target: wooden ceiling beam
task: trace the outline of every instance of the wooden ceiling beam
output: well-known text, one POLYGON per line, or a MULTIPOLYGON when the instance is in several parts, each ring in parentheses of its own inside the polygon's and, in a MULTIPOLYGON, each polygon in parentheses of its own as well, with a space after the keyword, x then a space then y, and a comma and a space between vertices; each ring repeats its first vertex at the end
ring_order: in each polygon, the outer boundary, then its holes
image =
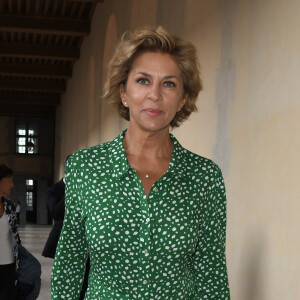
POLYGON ((56 81, 51 81, 29 80, 19 80, 11 79, 13 80, 4 79, 0 79, 0 90, 4 90, 23 91, 37 91, 46 92, 61 93, 65 92, 65 83, 64 81, 60 82, 56 81))
POLYGON ((15 76, 29 76, 47 78, 56 78, 67 79, 72 77, 72 69, 67 67, 60 67, 49 65, 33 65, 11 64, 0 64, 0 75, 15 76))
POLYGON ((65 2, 76 2, 91 3, 103 3, 104 0, 62 0, 65 2))
POLYGON ((78 60, 80 56, 80 50, 76 48, 72 47, 45 46, 37 45, 33 44, 11 43, 0 43, 0 56, 5 57, 41 58, 46 59, 68 60, 73 61, 78 60))
POLYGON ((0 105, 2 104, 25 105, 35 105, 56 106, 60 104, 60 96, 58 95, 1 95, 0 93, 0 105))
POLYGON ((0 15, 0 31, 19 32, 26 33, 47 34, 60 35, 83 36, 87 36, 90 32, 90 21, 86 20, 54 18, 44 17, 39 17, 11 15, 0 15))

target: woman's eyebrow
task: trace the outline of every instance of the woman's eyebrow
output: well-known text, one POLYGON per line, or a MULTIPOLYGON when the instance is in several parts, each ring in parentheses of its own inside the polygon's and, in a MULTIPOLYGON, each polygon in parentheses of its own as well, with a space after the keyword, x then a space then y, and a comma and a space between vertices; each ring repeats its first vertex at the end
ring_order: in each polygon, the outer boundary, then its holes
MULTIPOLYGON (((162 77, 165 79, 177 79, 178 81, 178 77, 174 75, 167 75, 162 77)), ((146 77, 151 77, 152 75, 148 73, 144 72, 137 72, 137 74, 140 74, 146 77)))
POLYGON ((178 77, 174 75, 167 75, 163 77, 166 79, 178 79, 178 77))
POLYGON ((140 74, 146 77, 152 77, 150 76, 152 75, 145 72, 138 72, 135 74, 140 74))

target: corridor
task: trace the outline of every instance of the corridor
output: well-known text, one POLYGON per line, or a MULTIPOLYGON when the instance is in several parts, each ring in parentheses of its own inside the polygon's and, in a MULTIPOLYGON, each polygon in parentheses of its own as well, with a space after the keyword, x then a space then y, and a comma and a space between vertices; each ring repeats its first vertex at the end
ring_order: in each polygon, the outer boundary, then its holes
POLYGON ((38 300, 50 300, 50 279, 52 267, 53 260, 49 258, 46 258, 41 255, 42 251, 52 226, 38 225, 26 225, 24 226, 19 226, 19 232, 20 236, 23 246, 37 258, 41 264, 42 268, 41 283, 41 290, 39 295, 38 300))

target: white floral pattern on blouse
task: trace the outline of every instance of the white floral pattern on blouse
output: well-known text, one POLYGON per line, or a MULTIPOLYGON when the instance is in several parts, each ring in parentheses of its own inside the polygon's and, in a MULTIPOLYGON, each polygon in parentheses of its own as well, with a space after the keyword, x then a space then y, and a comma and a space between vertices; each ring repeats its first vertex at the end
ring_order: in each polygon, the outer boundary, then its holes
POLYGON ((90 255, 91 266, 88 288, 85 298, 89 300, 106 299, 135 299, 144 300, 160 299, 164 300, 195 299, 199 300, 206 299, 230 299, 225 256, 226 218, 226 200, 224 183, 220 169, 212 161, 192 153, 181 146, 171 133, 174 149, 168 170, 159 180, 154 183, 147 198, 140 180, 136 172, 128 163, 123 145, 124 130, 114 141, 76 152, 68 161, 66 181, 66 210, 64 224, 57 249, 52 274, 51 299, 78 299, 84 274, 87 255, 90 255))

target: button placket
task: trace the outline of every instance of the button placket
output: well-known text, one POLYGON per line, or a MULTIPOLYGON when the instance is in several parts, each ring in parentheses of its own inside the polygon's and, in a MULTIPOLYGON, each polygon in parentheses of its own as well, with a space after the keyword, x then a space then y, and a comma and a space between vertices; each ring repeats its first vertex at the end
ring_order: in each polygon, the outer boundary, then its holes
POLYGON ((150 218, 148 200, 144 192, 144 190, 142 190, 140 196, 141 223, 140 232, 140 267, 141 275, 140 273, 141 283, 141 287, 144 292, 143 291, 144 296, 147 293, 149 286, 148 287, 149 279, 149 254, 148 250, 150 245, 150 218))
POLYGON ((143 291, 144 299, 148 299, 149 298, 145 295, 149 295, 149 280, 151 276, 150 271, 150 263, 149 265, 150 258, 150 254, 151 240, 150 236, 151 232, 151 213, 150 211, 151 207, 150 203, 157 199, 159 190, 156 185, 158 183, 155 183, 151 190, 147 198, 144 192, 144 190, 141 183, 140 198, 140 204, 141 218, 142 224, 141 222, 140 237, 140 269, 141 291, 143 291))

